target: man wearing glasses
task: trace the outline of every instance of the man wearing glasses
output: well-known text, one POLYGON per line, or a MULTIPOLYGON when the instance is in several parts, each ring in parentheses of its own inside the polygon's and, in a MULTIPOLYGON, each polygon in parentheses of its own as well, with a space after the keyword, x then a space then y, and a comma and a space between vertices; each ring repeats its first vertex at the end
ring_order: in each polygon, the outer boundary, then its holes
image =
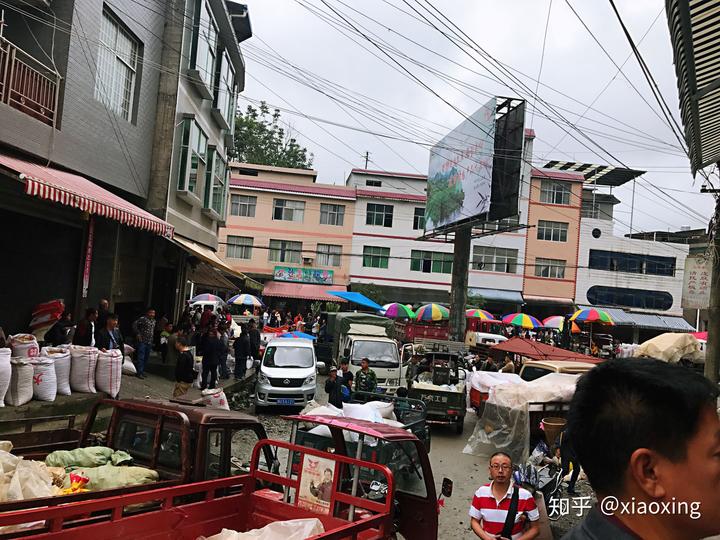
POLYGON ((539 535, 539 513, 533 497, 530 492, 513 484, 512 479, 512 462, 510 457, 502 452, 497 452, 490 457, 489 471, 492 481, 488 484, 481 486, 476 492, 470 508, 471 526, 476 535, 483 540, 531 540, 539 535))

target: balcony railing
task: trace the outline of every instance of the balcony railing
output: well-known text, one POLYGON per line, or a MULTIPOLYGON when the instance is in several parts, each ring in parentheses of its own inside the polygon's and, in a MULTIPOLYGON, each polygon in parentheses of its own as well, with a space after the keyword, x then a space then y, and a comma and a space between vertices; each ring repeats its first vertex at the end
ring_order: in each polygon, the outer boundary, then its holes
POLYGON ((60 75, 53 70, 5 39, 0 37, 0 101, 37 119, 46 124, 55 127, 56 121, 60 75))

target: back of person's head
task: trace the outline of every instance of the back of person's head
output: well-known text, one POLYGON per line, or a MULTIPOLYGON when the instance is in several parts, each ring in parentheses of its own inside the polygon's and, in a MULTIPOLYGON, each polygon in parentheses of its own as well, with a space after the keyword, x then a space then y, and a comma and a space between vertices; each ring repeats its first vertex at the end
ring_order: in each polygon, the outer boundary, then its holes
POLYGON ((708 408, 715 411, 719 389, 708 380, 688 368, 651 359, 623 359, 607 361, 593 368, 579 380, 569 409, 567 435, 593 488, 601 494, 622 495, 625 491, 626 473, 633 453, 641 447, 653 451, 674 463, 683 462, 686 457, 687 445, 697 432, 703 412, 708 408))
POLYGON ((189 346, 189 340, 187 336, 183 335, 178 335, 176 342, 179 346, 185 347, 189 346))

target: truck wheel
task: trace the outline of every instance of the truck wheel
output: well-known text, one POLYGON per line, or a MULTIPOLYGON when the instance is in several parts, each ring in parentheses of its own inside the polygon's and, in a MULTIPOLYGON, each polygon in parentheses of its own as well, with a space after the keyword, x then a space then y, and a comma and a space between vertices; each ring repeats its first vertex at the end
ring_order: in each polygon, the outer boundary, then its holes
POLYGON ((456 422, 455 427, 456 434, 462 434, 464 430, 464 418, 461 418, 456 422))

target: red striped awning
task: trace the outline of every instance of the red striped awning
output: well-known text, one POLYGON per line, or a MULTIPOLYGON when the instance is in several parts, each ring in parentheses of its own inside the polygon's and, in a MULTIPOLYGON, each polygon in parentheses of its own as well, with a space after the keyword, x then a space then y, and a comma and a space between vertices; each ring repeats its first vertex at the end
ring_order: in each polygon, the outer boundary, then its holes
POLYGON ((17 174, 20 181, 25 184, 25 194, 38 197, 117 221, 128 226, 149 231, 167 238, 172 238, 174 230, 172 225, 81 176, 56 169, 42 166, 0 153, 0 165, 17 174))

